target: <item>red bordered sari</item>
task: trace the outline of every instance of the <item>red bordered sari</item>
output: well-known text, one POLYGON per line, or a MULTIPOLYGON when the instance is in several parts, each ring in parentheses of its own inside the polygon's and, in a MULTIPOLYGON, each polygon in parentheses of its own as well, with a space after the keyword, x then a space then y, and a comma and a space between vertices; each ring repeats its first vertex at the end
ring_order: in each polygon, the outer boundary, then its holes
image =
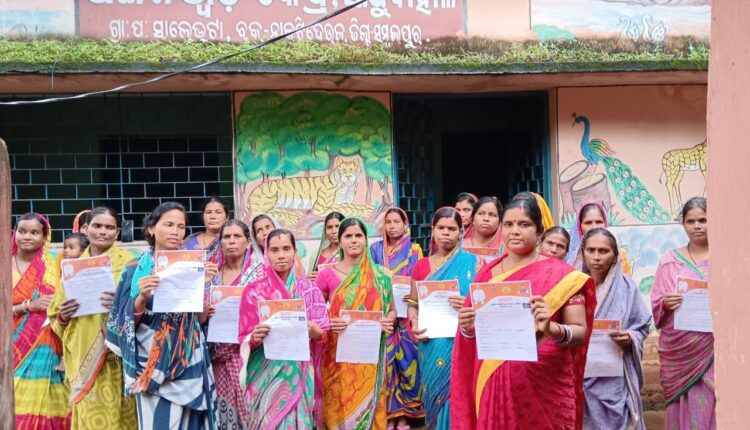
MULTIPOLYGON (((586 340, 582 346, 568 348, 546 339, 538 348, 539 361, 533 362, 478 360, 475 339, 469 339, 460 334, 456 335, 453 362, 465 364, 453 367, 451 377, 451 428, 456 429, 526 429, 542 430, 581 429, 583 421, 583 375, 596 302, 594 282, 589 276, 575 270, 564 262, 550 258, 535 262, 516 270, 512 270, 493 278, 491 270, 506 257, 502 257, 485 266, 476 277, 475 282, 494 282, 526 280, 530 281, 533 295, 542 295, 553 313, 552 320, 559 321, 561 317, 560 311, 575 295, 583 295, 585 301, 587 328, 586 340)), ((470 296, 466 301, 470 305, 470 296)))

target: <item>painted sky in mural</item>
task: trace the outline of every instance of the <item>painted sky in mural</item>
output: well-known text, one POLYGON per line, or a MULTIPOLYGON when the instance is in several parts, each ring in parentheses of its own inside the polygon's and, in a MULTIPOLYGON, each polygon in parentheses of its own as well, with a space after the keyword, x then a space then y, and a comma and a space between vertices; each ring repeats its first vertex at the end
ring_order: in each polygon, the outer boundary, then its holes
POLYGON ((542 39, 553 38, 566 38, 606 36, 616 36, 637 41, 662 42, 667 36, 683 36, 688 35, 701 38, 708 38, 710 30, 710 4, 708 0, 567 0, 563 2, 556 0, 530 0, 531 29, 542 39))
MULTIPOLYGON (((267 39, 306 25, 333 11, 355 3, 354 0, 94 0, 80 0, 80 36, 116 40, 213 40, 231 42, 267 39)), ((371 0, 345 14, 294 35, 291 40, 313 40, 331 42, 371 44, 376 43, 390 43, 413 47, 429 42, 431 37, 454 36, 463 32, 463 8, 460 0, 371 0)))
POLYGON ((71 35, 75 34, 75 9, 73 0, 38 0, 34 1, 24 0, 0 0, 0 37, 26 37, 46 34, 71 35))
POLYGON ((389 99, 387 94, 354 95, 316 92, 284 93, 235 93, 236 107, 236 210, 242 219, 248 220, 259 214, 269 214, 301 238, 319 238, 323 219, 331 210, 362 218, 370 225, 376 224, 384 211, 393 204, 392 151, 389 99))

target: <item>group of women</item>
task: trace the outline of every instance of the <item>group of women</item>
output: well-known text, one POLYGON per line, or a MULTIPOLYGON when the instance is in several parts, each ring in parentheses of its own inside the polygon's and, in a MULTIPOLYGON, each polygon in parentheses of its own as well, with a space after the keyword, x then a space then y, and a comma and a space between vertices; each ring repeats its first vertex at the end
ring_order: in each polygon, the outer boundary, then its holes
MULTIPOLYGON (((423 420, 427 429, 645 429, 640 391, 643 381, 640 360, 652 318, 635 285, 623 268, 623 258, 615 238, 607 229, 606 210, 597 203, 584 204, 572 232, 579 240, 573 244, 567 231, 554 225, 545 201, 536 193, 520 193, 504 206, 498 199, 464 194, 452 206, 438 209, 433 216, 429 256, 411 238, 407 213, 392 207, 383 216, 382 240, 369 245, 365 222, 333 212, 324 219, 321 244, 304 271, 294 235, 266 215, 257 215, 249 225, 231 217, 228 206, 219 198, 207 199, 202 213, 206 230, 186 238, 187 213, 179 203, 164 202, 144 219, 143 229, 150 249, 136 257, 116 246, 120 217, 115 211, 99 206, 86 215, 83 231, 88 242, 80 257, 110 256, 116 289, 98 298, 109 313, 75 317, 79 303, 64 296, 58 262, 49 254, 49 222, 35 212, 21 216, 15 227, 13 249, 14 374, 17 429, 221 429, 404 429, 423 420), (532 296, 529 307, 535 322, 538 353, 537 362, 481 360, 477 357, 475 319, 469 288, 471 283, 515 281, 529 281, 532 296), (202 313, 154 313, 152 293, 159 288, 159 277, 154 274, 154 250, 206 249, 206 299, 202 313), (262 345, 273 328, 259 320, 258 301, 293 298, 304 300, 311 355, 310 361, 268 360, 262 345), (449 299, 460 320, 455 338, 429 338, 419 323, 419 303, 415 282, 457 280, 460 295, 449 299), (382 316, 378 364, 341 363, 336 361, 337 342, 349 323, 340 316, 343 310, 378 311, 382 316), (209 300, 211 285, 242 286, 238 344, 207 343, 205 330, 215 310, 209 300), (594 320, 620 320, 622 328, 609 334, 623 354, 623 377, 585 377, 587 350, 594 320), (392 288, 393 276, 410 276, 412 285, 408 296, 395 297, 392 288), (407 318, 397 318, 396 301, 408 304, 407 318)), ((667 401, 666 429, 715 429, 713 382, 713 335, 675 330, 673 314, 683 299, 675 284, 678 277, 708 278, 707 201, 695 197, 686 204, 681 218, 690 243, 667 253, 660 262, 652 293, 653 320, 660 331, 661 379, 667 401)))

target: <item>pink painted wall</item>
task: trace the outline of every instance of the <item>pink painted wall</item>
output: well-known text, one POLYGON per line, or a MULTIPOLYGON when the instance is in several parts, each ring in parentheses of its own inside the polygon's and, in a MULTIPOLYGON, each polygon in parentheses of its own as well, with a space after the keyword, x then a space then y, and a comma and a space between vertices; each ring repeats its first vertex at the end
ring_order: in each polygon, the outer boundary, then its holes
POLYGON ((634 278, 645 296, 650 292, 650 283, 661 255, 669 249, 683 245, 686 241, 682 227, 675 220, 682 204, 692 196, 703 195, 706 182, 699 168, 706 163, 706 85, 654 85, 639 86, 558 88, 556 96, 556 116, 557 166, 555 207, 561 224, 572 227, 574 214, 586 201, 602 202, 608 209, 611 229, 627 252, 634 278), (672 171, 663 168, 665 159, 678 161, 683 154, 692 154, 695 162, 681 162, 683 178, 673 189, 671 202, 667 185, 672 171), (587 146, 605 145, 612 151, 600 156, 583 155, 582 140, 587 142, 587 146), (589 137, 584 139, 586 128, 584 118, 589 121, 589 137))
POLYGON ((745 220, 750 210, 750 202, 746 188, 750 181, 750 171, 747 164, 750 159, 750 145, 746 144, 750 132, 750 82, 746 79, 750 74, 750 51, 747 44, 747 24, 750 20, 750 2, 724 0, 714 2, 709 77, 708 117, 708 134, 711 145, 709 157, 711 172, 708 187, 710 197, 711 288, 711 299, 714 312, 717 404, 718 427, 722 429, 736 429, 747 428, 750 421, 750 392, 746 383, 750 380, 750 332, 747 325, 748 305, 750 301, 750 290, 747 286, 750 278, 750 226, 745 220))

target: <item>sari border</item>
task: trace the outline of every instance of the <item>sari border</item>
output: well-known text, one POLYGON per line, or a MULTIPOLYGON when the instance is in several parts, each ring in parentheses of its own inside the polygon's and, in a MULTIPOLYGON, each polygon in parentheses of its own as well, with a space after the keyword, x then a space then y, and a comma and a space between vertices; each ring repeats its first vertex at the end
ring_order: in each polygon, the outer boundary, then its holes
MULTIPOLYGON (((544 297, 553 314, 559 311, 574 294, 583 287, 590 277, 584 273, 576 270, 572 270, 561 279, 544 297)), ((478 373, 475 392, 475 413, 478 418, 482 394, 485 387, 493 373, 503 365, 506 361, 496 360, 483 360, 478 373)), ((494 282, 502 282, 518 270, 492 278, 494 282)))
POLYGON ((705 374, 710 368, 714 363, 714 355, 712 355, 704 369, 700 372, 687 383, 685 387, 676 393, 676 394, 666 401, 667 406, 677 401, 685 394, 699 381, 700 381, 705 374))
POLYGON ((678 259, 685 264, 698 275, 701 279, 702 280, 706 280, 705 276, 701 270, 694 264, 688 260, 680 253, 678 249, 674 249, 674 252, 678 259))

